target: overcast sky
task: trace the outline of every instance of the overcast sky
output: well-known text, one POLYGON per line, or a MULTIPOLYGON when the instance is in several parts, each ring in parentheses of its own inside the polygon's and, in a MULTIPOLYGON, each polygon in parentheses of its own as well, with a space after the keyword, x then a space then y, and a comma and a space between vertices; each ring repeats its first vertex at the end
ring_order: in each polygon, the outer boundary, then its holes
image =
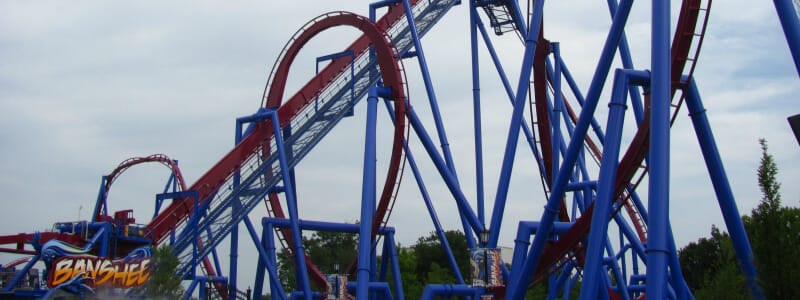
MULTIPOLYGON (((296 1, 279 5, 262 1, 180 1, 165 3, 158 1, 1 1, 0 8, 0 184, 2 211, 0 235, 49 229, 54 222, 87 219, 94 206, 101 177, 126 158, 162 153, 178 160, 189 185, 232 148, 235 119, 256 111, 272 64, 291 35, 307 21, 326 11, 349 10, 366 16, 368 2, 296 1)), ((741 214, 748 214, 761 198, 755 177, 760 157, 759 138, 766 138, 779 168, 784 205, 799 206, 800 149, 785 118, 800 112, 796 99, 800 85, 771 1, 715 0, 709 27, 695 75, 741 214)), ((422 40, 462 185, 468 199, 475 200, 467 8, 465 3, 455 8, 422 40)), ((355 117, 344 120, 298 167, 301 219, 355 222, 359 215, 364 105, 358 106, 355 117)), ((672 135, 671 182, 671 218, 678 247, 709 234, 711 225, 725 228, 685 109, 680 115, 672 135)), ((572 1, 550 1, 545 8, 547 38, 561 42, 563 56, 585 93, 610 21, 604 1, 577 5, 572 1)), ((507 99, 484 55, 482 69, 486 158, 486 199, 494 199, 510 111, 507 99)), ((500 245, 512 246, 517 220, 539 220, 544 202, 529 150, 519 150, 500 245)), ((110 210, 135 208, 137 220, 145 224, 152 214, 153 195, 162 189, 168 172, 160 165, 147 165, 128 170, 111 190, 110 210)), ((409 171, 391 221, 402 244, 409 245, 433 229, 409 171)), ((319 37, 302 53, 290 77, 290 88, 304 84, 314 69, 313 57, 341 50, 356 36, 352 30, 336 29, 319 37)), ((640 0, 626 30, 639 69, 649 69, 649 8, 640 0)), ((454 203, 423 153, 416 152, 443 223, 450 229, 459 229, 454 203)), ((494 38, 513 86, 517 86, 521 46, 512 34, 494 38)), ((428 122, 427 104, 416 60, 405 60, 413 101, 428 122)), ((388 161, 388 147, 379 148, 378 164, 388 161)), ((250 214, 254 221, 265 215, 262 207, 250 214)), ((391 131, 385 126, 378 130, 385 136, 391 131)))

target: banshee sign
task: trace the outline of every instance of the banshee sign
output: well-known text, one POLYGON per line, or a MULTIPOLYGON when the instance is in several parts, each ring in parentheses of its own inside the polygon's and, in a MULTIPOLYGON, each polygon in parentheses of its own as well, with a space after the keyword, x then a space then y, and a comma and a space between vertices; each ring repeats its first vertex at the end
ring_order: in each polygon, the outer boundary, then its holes
POLYGON ((55 287, 67 282, 78 276, 91 279, 88 283, 94 286, 110 286, 122 288, 128 288, 141 286, 145 284, 150 277, 151 268, 151 258, 142 258, 131 261, 126 261, 125 259, 113 260, 106 258, 100 258, 92 256, 66 256, 58 259, 50 266, 51 270, 48 275, 47 282, 48 287, 55 287))
POLYGON ((93 288, 101 286, 127 289, 144 285, 150 279, 152 264, 152 248, 147 246, 138 248, 132 251, 125 258, 113 259, 106 257, 99 257, 91 254, 90 244, 82 249, 57 240, 51 240, 43 245, 41 252, 42 258, 46 266, 46 282, 48 287, 53 288, 73 283, 77 279, 93 288))

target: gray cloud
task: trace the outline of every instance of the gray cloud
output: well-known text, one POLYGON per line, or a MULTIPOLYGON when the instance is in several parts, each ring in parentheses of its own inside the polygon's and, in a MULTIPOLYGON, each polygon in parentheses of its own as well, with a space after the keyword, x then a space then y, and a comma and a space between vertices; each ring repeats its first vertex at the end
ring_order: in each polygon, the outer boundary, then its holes
MULTIPOLYGON (((53 222, 78 219, 79 206, 85 219, 94 203, 100 177, 128 157, 165 153, 178 160, 189 183, 200 176, 232 147, 234 118, 252 113, 258 106, 270 67, 288 38, 309 19, 325 11, 344 9, 366 14, 366 3, 341 3, 333 1, 305 1, 295 6, 245 2, 219 4, 210 2, 136 3, 90 1, 66 4, 57 1, 46 3, 0 2, 0 84, 0 183, 6 215, 0 222, 4 234, 47 229, 53 222)), ((779 164, 785 204, 798 206, 800 187, 788 184, 798 177, 798 149, 785 118, 800 112, 792 99, 798 94, 797 76, 770 3, 716 2, 696 76, 742 214, 748 213, 760 199, 755 173, 759 158, 758 137, 767 138, 779 164), (746 14, 737 8, 747 4, 746 14)), ((457 7, 423 41, 464 191, 470 200, 475 200, 471 92, 465 4, 457 7)), ((298 168, 302 218, 354 222, 359 214, 364 108, 358 107, 356 117, 344 120, 298 168)), ((679 246, 708 234, 711 224, 723 225, 688 119, 683 111, 673 132, 672 173, 672 224, 679 246)), ((561 43, 564 57, 584 90, 588 86, 609 21, 605 4, 577 5, 556 1, 546 7, 554 12, 545 19, 550 38, 561 43)), ((494 200, 510 108, 486 55, 482 55, 483 108, 486 156, 486 200, 494 200)), ((538 220, 544 200, 529 149, 519 148, 501 239, 503 245, 512 245, 517 220, 538 220)), ((149 219, 153 195, 163 187, 164 169, 147 168, 127 174, 113 192, 113 208, 136 207, 140 222, 149 219)), ((398 240, 406 246, 433 229, 409 171, 390 224, 398 227, 398 240)), ((447 228, 460 228, 452 198, 415 138, 411 141, 440 217, 447 228)), ((314 68, 311 58, 344 48, 338 40, 353 33, 345 31, 325 36, 304 52, 290 75, 293 87, 302 84, 314 68)), ((627 32, 639 68, 649 68, 649 7, 638 7, 627 32)), ((413 103, 425 120, 429 133, 434 131, 415 60, 406 60, 413 103)), ((515 37, 507 35, 495 40, 515 89, 521 50, 515 37)), ((250 215, 255 220, 265 214, 260 207, 250 215)), ((379 163, 385 164, 389 152, 379 152, 379 163)), ((243 255, 254 257, 247 241, 243 255)))

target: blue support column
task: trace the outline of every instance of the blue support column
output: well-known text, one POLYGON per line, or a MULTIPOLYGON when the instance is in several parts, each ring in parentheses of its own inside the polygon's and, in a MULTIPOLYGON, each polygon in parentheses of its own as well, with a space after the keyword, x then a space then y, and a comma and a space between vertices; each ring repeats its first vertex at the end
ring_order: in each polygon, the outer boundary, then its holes
POLYGON ((667 266, 669 251, 667 233, 669 214, 669 203, 670 119, 671 90, 670 69, 670 3, 666 0, 653 0, 652 4, 651 51, 651 124, 649 157, 649 169, 648 206, 649 210, 647 256, 647 273, 646 292, 648 299, 667 299, 667 266))
MULTIPOLYGON (((560 47, 559 43, 553 42, 550 50, 555 58, 554 69, 554 73, 551 80, 554 94, 553 99, 553 118, 551 118, 552 138, 552 146, 553 150, 552 161, 552 166, 559 166, 561 154, 561 141, 563 141, 560 121, 561 119, 561 113, 564 107, 561 88, 561 70, 560 47)), ((551 169, 553 173, 551 178, 555 178, 559 168, 555 167, 551 169)))
MULTIPOLYGON (((455 199, 461 214, 465 216, 469 226, 471 226, 465 229, 470 229, 474 232, 482 232, 485 228, 478 219, 456 181, 452 174, 447 167, 444 161, 437 151, 418 116, 407 100, 407 115, 412 127, 422 143, 423 146, 445 182, 449 190, 455 199)), ((468 244, 470 248, 474 247, 474 240, 470 235, 466 235, 468 244)))
POLYGON ((797 12, 796 11, 791 0, 774 0, 774 4, 780 21, 795 64, 796 70, 800 76, 800 20, 798 20, 797 12))
MULTIPOLYGON (((230 258, 229 275, 230 279, 228 285, 228 295, 236 295, 237 288, 236 285, 238 270, 238 238, 239 224, 237 223, 232 226, 230 233, 230 258)), ((235 136, 235 146, 240 143, 243 136, 242 131, 242 121, 237 120, 235 136)), ((238 169, 233 175, 233 189, 237 189, 240 185, 241 175, 238 169)), ((233 202, 231 209, 233 214, 238 214, 241 206, 241 201, 237 197, 233 202)))
MULTIPOLYGON (((403 148, 406 155, 407 162, 411 168, 413 174, 422 197, 427 209, 435 230, 444 250, 458 283, 463 284, 464 280, 457 264, 451 248, 447 240, 442 226, 437 213, 433 205, 429 194, 423 180, 412 151, 411 150, 408 145, 408 141, 404 139, 403 142, 403 148)), ((394 111, 392 105, 385 101, 387 110, 390 116, 394 116, 394 111)), ((468 246, 471 245, 468 238, 468 246)))
MULTIPOLYGON (((256 269, 255 279, 253 287, 253 298, 260 299, 263 295, 264 279, 266 270, 266 266, 265 261, 270 258, 266 257, 262 257, 259 253, 256 269)), ((254 243, 260 243, 261 247, 268 249, 268 246, 266 242, 267 235, 271 236, 271 232, 267 231, 267 227, 262 225, 262 233, 260 241, 254 241, 254 243)), ((267 255, 271 255, 268 252, 267 255)))
POLYGON ((299 288, 302 289, 303 295, 306 300, 311 300, 312 295, 308 275, 305 259, 305 254, 302 243, 302 236, 299 224, 299 219, 296 199, 293 185, 290 174, 290 167, 287 160, 284 145, 282 132, 278 118, 277 112, 269 109, 268 114, 272 123, 277 152, 279 157, 281 175, 284 183, 286 200, 292 232, 292 237, 295 247, 294 251, 295 269, 296 278, 299 288))
POLYGON ((705 161, 726 225, 736 251, 736 256, 742 269, 750 293, 757 299, 765 299, 757 283, 756 269, 753 263, 753 253, 732 192, 717 146, 706 115, 706 111, 700 98, 695 82, 691 80, 686 96, 686 103, 705 161))
POLYGON ((469 1, 470 22, 470 40, 471 58, 472 74, 473 114, 474 138, 476 173, 476 200, 479 220, 485 225, 484 188, 483 161, 482 136, 481 101, 480 94, 480 82, 477 29, 479 25, 475 22, 478 17, 475 11, 475 1, 469 1))
POLYGON ((603 266, 603 252, 607 238, 608 224, 612 208, 620 148, 625 110, 626 110, 626 96, 628 84, 628 76, 625 70, 617 70, 615 74, 615 83, 612 92, 612 100, 609 105, 610 109, 606 129, 606 134, 602 160, 600 167, 597 198, 594 202, 594 208, 589 235, 587 239, 588 247, 586 254, 586 260, 584 272, 584 283, 581 288, 581 299, 595 299, 601 291, 605 293, 601 288, 602 280, 606 275, 603 266))
POLYGON ((490 226, 490 233, 488 247, 492 248, 496 247, 499 237, 511 176, 511 172, 513 168, 522 120, 525 105, 524 105, 528 92, 534 57, 543 16, 544 1, 535 1, 532 19, 532 23, 525 39, 525 47, 521 69, 512 112, 500 175, 497 193, 495 197, 494 204, 490 226))
POLYGON ((447 165, 457 182, 457 176, 445 129, 441 119, 441 115, 438 105, 438 101, 434 92, 426 60, 414 19, 411 6, 409 0, 403 0, 403 4, 405 11, 406 19, 409 25, 409 28, 419 64, 431 108, 431 110, 444 157, 447 165))
POLYGON ((392 276, 395 286, 396 295, 398 300, 404 300, 405 298, 402 283, 401 273, 396 246, 396 242, 394 236, 394 230, 390 230, 385 236, 385 243, 388 243, 390 248, 392 276))
MULTIPOLYGON (((632 0, 622 0, 612 23, 610 31, 605 43, 589 89, 585 103, 572 136, 584 136, 591 122, 609 69, 617 46, 632 6, 632 0)), ((553 188, 541 219, 541 226, 537 231, 527 257, 523 263, 519 265, 522 269, 519 277, 510 279, 508 292, 511 299, 520 299, 524 293, 526 283, 530 278, 537 267, 539 258, 558 211, 561 200, 564 194, 569 172, 559 172, 554 181, 553 188)), ((562 164, 561 169, 567 170, 573 167, 583 145, 583 139, 571 139, 562 164)))
POLYGON ((371 256, 372 240, 371 229, 375 207, 376 159, 376 128, 378 92, 376 87, 371 87, 367 101, 368 106, 367 111, 367 120, 365 138, 364 160, 363 173, 361 214, 358 250, 357 289, 356 294, 356 298, 360 300, 365 300, 369 298, 369 284, 371 276, 371 256))

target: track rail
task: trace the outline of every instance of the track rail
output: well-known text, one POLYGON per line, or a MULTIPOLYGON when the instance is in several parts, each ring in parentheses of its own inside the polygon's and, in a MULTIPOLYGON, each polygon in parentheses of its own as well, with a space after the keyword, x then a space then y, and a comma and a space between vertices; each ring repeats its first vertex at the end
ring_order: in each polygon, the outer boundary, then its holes
MULTIPOLYGON (((294 167, 344 116, 366 92, 368 86, 380 79, 393 90, 396 105, 397 121, 403 118, 403 90, 402 81, 396 62, 410 47, 410 33, 401 8, 394 7, 374 25, 361 17, 358 24, 345 24, 366 30, 376 29, 372 38, 359 38, 350 48, 357 56, 354 62, 356 76, 350 79, 348 72, 340 72, 350 68, 349 61, 338 59, 332 62, 288 101, 282 101, 283 87, 288 70, 280 65, 273 72, 273 79, 268 87, 265 99, 266 107, 277 109, 282 128, 291 128, 292 134, 285 138, 289 167, 294 167), (366 54, 370 42, 376 43, 376 39, 385 40, 385 45, 394 44, 396 50, 386 50, 375 59, 366 54), (351 86, 355 90, 353 99, 348 98, 351 86), (391 41, 386 40, 380 32, 385 32, 391 41), (397 70, 390 75, 387 70, 397 70), (377 72, 379 64, 381 72, 377 72)), ((280 172, 270 122, 266 121, 255 125, 253 131, 188 189, 199 192, 198 211, 203 213, 193 216, 195 209, 194 199, 185 198, 176 200, 153 220, 148 226, 156 242, 163 242, 171 231, 179 233, 178 238, 173 244, 180 261, 179 274, 185 275, 190 273, 193 261, 206 255, 228 235, 233 225, 237 223, 276 187, 281 179, 273 175, 280 172), (238 185, 234 183, 233 177, 239 178, 238 185)), ((457 1, 415 1, 414 12, 420 34, 428 31, 457 1)), ((317 20, 328 24, 313 26, 317 28, 344 24, 353 15, 338 13, 317 20)), ((397 167, 390 167, 389 178, 381 198, 390 200, 396 177, 397 167)), ((402 141, 404 125, 397 124, 394 136, 402 141)), ((280 212, 279 202, 275 201, 270 211, 280 212)), ((401 153, 393 151, 393 161, 400 161, 401 153)), ((280 61, 291 61, 287 56, 292 52, 287 50, 280 61)), ((379 225, 383 220, 382 216, 376 219, 379 225)))
MULTIPOLYGON (((708 20, 711 0, 705 2, 705 6, 702 6, 701 0, 683 0, 672 45, 672 64, 671 71, 673 102, 673 123, 682 103, 683 97, 674 98, 678 88, 682 86, 681 78, 688 62, 689 77, 693 74, 697 58, 699 54, 708 20), (697 26, 700 12, 704 12, 699 30, 697 26), (694 44, 694 52, 691 51, 694 44)), ((645 96, 645 118, 641 123, 628 149, 622 158, 618 169, 614 195, 617 200, 615 215, 623 207, 627 211, 642 242, 646 242, 646 223, 639 212, 629 202, 630 193, 629 188, 637 186, 647 172, 647 167, 642 165, 649 146, 649 97, 645 96)), ((544 275, 550 272, 549 268, 555 264, 571 251, 575 251, 574 255, 579 256, 584 247, 580 246, 581 240, 588 234, 594 207, 593 202, 575 222, 573 226, 552 245, 543 251, 534 281, 540 279, 544 275)), ((590 153, 599 158, 601 154, 597 147, 590 147, 590 153)), ((577 118, 572 114, 573 123, 577 118)))

